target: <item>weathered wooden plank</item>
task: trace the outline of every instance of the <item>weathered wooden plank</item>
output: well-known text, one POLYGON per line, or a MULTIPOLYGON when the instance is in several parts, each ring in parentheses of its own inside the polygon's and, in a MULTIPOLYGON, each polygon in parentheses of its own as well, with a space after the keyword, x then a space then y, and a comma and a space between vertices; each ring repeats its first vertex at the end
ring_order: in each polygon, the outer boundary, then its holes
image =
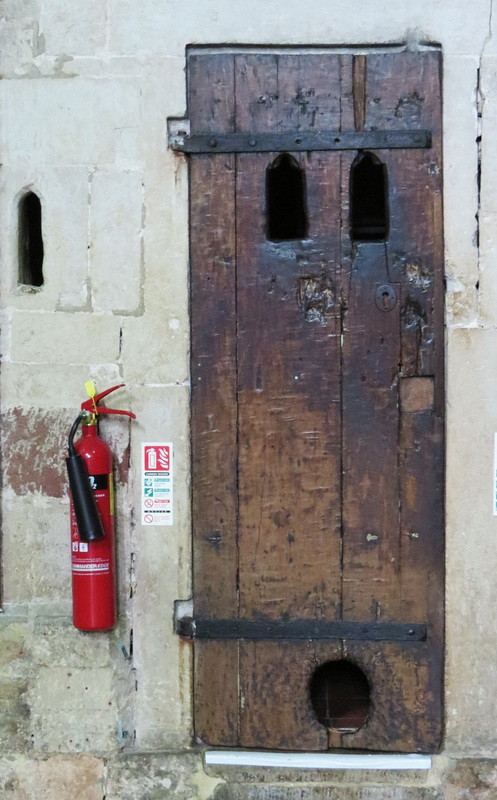
POLYGON ((194 719, 196 740, 211 745, 236 747, 239 743, 238 690, 238 675, 239 643, 235 641, 211 642, 195 642, 194 651, 194 680, 195 710, 194 719))
POLYGON ((343 319, 343 361, 342 384, 343 412, 343 619, 372 620, 397 620, 398 607, 399 521, 397 446, 399 417, 398 388, 398 365, 400 360, 399 303, 390 311, 381 311, 375 301, 377 287, 385 282, 385 263, 384 244, 359 244, 356 257, 352 263, 346 310, 343 319))
MULTIPOLYGON (((416 621, 429 621, 431 629, 430 634, 433 641, 441 632, 443 617, 443 537, 444 520, 442 498, 444 481, 443 423, 435 414, 432 401, 431 406, 409 412, 402 403, 400 442, 401 527, 401 598, 402 616, 416 621)), ((408 382, 431 379, 414 379, 402 379, 408 382)))
POLYGON ((341 107, 340 100, 340 68, 342 57, 336 54, 324 54, 318 55, 310 53, 297 56, 279 56, 278 82, 279 98, 278 108, 279 116, 279 131, 319 132, 329 130, 340 130, 341 107), (286 114, 282 112, 282 96, 284 100, 284 107, 286 114))
POLYGON ((218 156, 214 158, 198 157, 192 161, 190 173, 191 189, 191 292, 193 313, 192 322, 192 457, 194 544, 195 551, 194 570, 195 612, 224 616, 237 610, 236 572, 237 568, 236 532, 237 528, 236 443, 236 361, 235 228, 231 208, 234 201, 234 157, 218 156))
MULTIPOLYGON (((194 561, 193 578, 195 613, 223 616, 237 611, 237 593, 236 380, 236 253, 233 211, 235 201, 234 156, 192 156, 190 163, 190 208, 192 339, 191 362, 192 397, 192 500, 194 561)), ((238 643, 207 642, 194 644, 194 686, 196 735, 205 741, 235 746, 238 734, 238 643)), ((234 57, 223 54, 220 58, 205 54, 191 55, 188 63, 190 119, 193 131, 232 131, 234 124, 234 57)))
POLYGON ((356 131, 362 131, 364 127, 366 114, 366 87, 367 65, 367 57, 364 55, 355 55, 353 58, 353 100, 354 126, 356 131))
POLYGON ((234 55, 225 53, 216 54, 195 52, 189 54, 187 64, 188 98, 188 111, 192 133, 211 132, 217 131, 226 133, 234 131, 234 55))
MULTIPOLYGON (((335 619, 339 610, 340 572, 340 426, 339 381, 340 359, 339 308, 336 292, 336 274, 340 261, 339 158, 331 154, 296 157, 305 174, 310 227, 307 241, 268 242, 265 231, 265 171, 274 158, 270 155, 237 157, 237 185, 238 307, 240 470, 240 614, 249 617, 335 619)), ((318 658, 314 644, 241 643, 240 664, 241 708, 241 745, 284 748, 326 749, 328 733, 315 719, 308 697, 308 681, 318 658)), ((313 96, 295 65, 280 57, 278 64, 278 126, 309 124, 313 113, 305 115, 303 101, 313 96)), ((250 122, 250 130, 265 130, 267 117, 250 122)), ((325 649, 331 658, 342 650, 339 643, 325 649)), ((237 93, 237 107, 248 108, 248 102, 237 93)), ((330 75, 330 93, 334 91, 334 76, 330 75)), ((272 92, 261 87, 264 98, 272 92)))
MULTIPOLYGON (((295 248, 292 243, 275 244, 265 241, 263 217, 255 218, 254 205, 247 204, 238 212, 239 425, 240 447, 239 485, 240 497, 240 611, 242 615, 262 614, 277 617, 286 614, 324 617, 335 612, 339 579, 339 345, 333 277, 313 262, 312 243, 295 248)), ((256 198, 263 190, 267 163, 260 155, 238 160, 238 196, 256 198)))
POLYGON ((399 153, 379 154, 387 165, 390 188, 390 214, 389 257, 393 279, 401 282, 402 334, 402 375, 436 375, 437 408, 441 408, 443 400, 443 322, 443 266, 441 204, 442 153, 441 148, 441 88, 440 53, 432 52, 368 55, 367 94, 376 101, 368 104, 366 127, 374 129, 381 118, 382 128, 394 130, 430 128, 432 135, 432 147, 425 151, 406 151, 399 153))
POLYGON ((275 130, 277 121, 278 89, 278 56, 270 53, 260 53, 235 56, 236 106, 236 124, 235 131, 240 132, 270 132, 275 130))
POLYGON ((432 132, 432 148, 427 151, 392 152, 383 155, 389 173, 390 196, 390 229, 388 253, 391 274, 400 284, 401 332, 402 347, 400 372, 402 385, 400 442, 401 565, 399 574, 402 614, 417 620, 430 618, 434 662, 441 652, 443 629, 443 429, 440 419, 443 415, 444 396, 443 263, 443 237, 441 207, 442 173, 441 128, 441 55, 433 52, 368 55, 367 96, 376 98, 376 102, 368 104, 367 126, 374 128, 380 118, 386 129, 429 127, 432 132), (422 385, 428 394, 423 408, 422 385))
POLYGON ((362 728, 351 734, 341 734, 335 745, 343 748, 403 752, 417 752, 432 753, 437 752, 441 744, 443 715, 442 710, 442 673, 439 655, 433 648, 431 642, 408 645, 392 643, 365 645, 345 642, 343 657, 360 666, 369 681, 371 692, 371 698, 369 718, 362 728))
POLYGON ((382 128, 393 129, 430 128, 436 137, 440 132, 441 114, 441 52, 433 50, 421 52, 372 52, 367 54, 367 102, 366 129, 382 128))
POLYGON ((240 746, 290 750, 297 748, 304 750, 326 750, 328 746, 328 732, 315 718, 309 696, 309 682, 315 667, 327 660, 340 657, 341 644, 308 642, 304 643, 270 643, 242 642, 240 646, 240 691, 241 697, 240 746))

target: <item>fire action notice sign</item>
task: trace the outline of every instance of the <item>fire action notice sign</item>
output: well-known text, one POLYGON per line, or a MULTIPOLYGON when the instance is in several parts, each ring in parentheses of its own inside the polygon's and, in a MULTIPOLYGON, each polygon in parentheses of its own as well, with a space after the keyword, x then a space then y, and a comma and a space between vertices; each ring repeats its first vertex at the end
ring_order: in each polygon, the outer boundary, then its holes
POLYGON ((142 505, 141 512, 142 524, 146 526, 163 525, 173 525, 173 447, 172 443, 142 443, 142 505))

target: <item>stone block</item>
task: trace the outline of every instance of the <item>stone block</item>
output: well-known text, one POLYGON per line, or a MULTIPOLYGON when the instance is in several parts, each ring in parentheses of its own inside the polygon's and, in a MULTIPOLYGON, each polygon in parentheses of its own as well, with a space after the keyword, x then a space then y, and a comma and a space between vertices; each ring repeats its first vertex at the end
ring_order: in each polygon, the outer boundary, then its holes
POLYGON ((477 122, 476 97, 478 74, 478 59, 445 55, 443 64, 444 74, 443 99, 444 107, 444 226, 447 290, 446 300, 448 323, 455 325, 468 325, 476 323, 478 311, 478 260, 476 216, 478 205, 477 164, 477 122))
POLYGON ((0 244, 2 251, 4 268, 3 287, 3 303, 28 310, 38 309, 51 310, 61 307, 81 309, 89 303, 88 280, 88 170, 84 168, 72 168, 60 169, 50 166, 39 168, 28 164, 18 167, 4 167, 0 175, 0 211, 5 223, 0 232, 0 244), (18 233, 19 225, 19 200, 30 191, 35 193, 40 200, 42 211, 42 232, 44 249, 43 270, 44 283, 42 287, 23 286, 19 281, 18 233))
POLYGON ((47 714, 61 712, 78 712, 83 716, 98 710, 106 714, 112 705, 113 683, 113 671, 111 667, 99 667, 73 668, 69 670, 64 666, 57 667, 52 666, 39 668, 35 684, 31 691, 32 705, 38 714, 47 714))
POLYGON ((115 162, 118 148, 121 161, 136 155, 134 141, 130 134, 126 139, 126 147, 121 143, 122 131, 131 129, 137 134, 141 131, 140 88, 137 80, 111 78, 100 80, 74 77, 62 80, 22 80, 2 81, 0 88, 0 103, 3 111, 0 123, 0 145, 4 164, 44 165, 48 164, 67 165, 107 165, 115 162), (43 136, 40 135, 40 121, 43 121, 43 136))
POLYGON ((24 0, 20 2, 16 0, 3 0, 2 5, 2 11, 0 19, 0 73, 4 77, 18 75, 43 49, 44 45, 43 38, 40 34, 39 22, 41 10, 41 3, 37 0, 24 0))
POLYGON ((167 314, 171 320, 177 320, 177 327, 171 329, 173 333, 190 332, 187 325, 188 307, 188 255, 189 251, 188 228, 188 197, 187 164, 169 151, 153 164, 148 164, 145 176, 145 189, 146 225, 144 232, 145 276, 145 306, 147 313, 158 319, 163 319, 167 314), (158 173, 161 177, 160 183, 155 179, 158 173))
POLYGON ((15 311, 12 316, 10 357, 12 361, 27 362, 33 364, 83 364, 114 363, 118 361, 120 352, 120 319, 112 315, 96 315, 85 313, 43 312, 15 311))
MULTIPOLYGON (((4 408, 11 409, 17 406, 21 397, 25 408, 34 407, 40 412, 48 409, 52 420, 62 409, 64 415, 72 414, 72 421, 76 418, 81 402, 87 399, 84 385, 87 380, 93 379, 98 392, 122 382, 119 367, 115 364, 45 364, 36 366, 30 363, 4 362, 0 372, 0 395, 4 408)), ((113 402, 117 403, 124 396, 120 394, 113 402)), ((126 394, 121 402, 126 403, 126 394)))
POLYGON ((98 312, 117 311, 127 313, 137 313, 140 307, 142 275, 142 244, 141 239, 142 217, 142 176, 135 172, 97 172, 93 174, 91 186, 91 234, 90 252, 92 303, 94 310, 98 312))
POLYGON ((167 798, 178 800, 193 800, 199 798, 206 800, 212 796, 211 792, 221 782, 204 776, 203 792, 199 785, 199 773, 202 772, 200 755, 184 753, 180 755, 170 754, 155 755, 151 754, 120 756, 109 763, 108 777, 106 786, 107 800, 161 800, 167 798))
POLYGON ((33 627, 33 633, 30 639, 30 653, 32 661, 37 667, 43 667, 50 669, 59 667, 65 670, 81 675, 85 669, 98 669, 111 667, 110 642, 108 633, 94 633, 90 635, 76 630, 68 616, 54 619, 42 618, 35 620, 33 627))
POLYGON ((19 794, 11 800, 21 800, 67 800, 72 797, 81 800, 102 800, 104 777, 104 761, 96 757, 87 755, 69 757, 60 755, 53 755, 45 759, 25 761, 16 764, 17 769, 15 780, 19 794))
POLYGON ((474 329, 452 329, 448 339, 447 454, 446 564, 447 568, 447 715, 446 746, 448 754, 464 753, 471 755, 492 756, 497 746, 495 719, 497 712, 497 696, 487 688, 493 686, 497 677, 495 658, 497 639, 494 620, 495 578, 497 571, 497 553, 495 547, 497 532, 497 516, 493 516, 494 487, 493 472, 494 433, 497 429, 497 407, 495 403, 494 368, 497 358, 497 341, 494 330, 474 329))
POLYGON ((497 146, 495 140, 495 131, 497 124, 497 55, 486 56, 482 61, 481 72, 482 111, 481 166, 480 248, 480 281, 479 292, 481 324, 495 326, 497 322, 497 284, 495 278, 495 270, 497 262, 497 204, 494 177, 497 166, 497 146))
POLYGON ((58 752, 97 752, 115 749, 117 745, 118 721, 118 712, 113 689, 113 668, 102 668, 70 669, 50 666, 40 668, 29 692, 29 702, 31 709, 31 737, 34 750, 43 753, 58 752))
POLYGON ((5 676, 14 675, 18 672, 18 668, 28 655, 27 648, 28 629, 26 623, 14 622, 5 617, 0 620, 0 639, 1 643, 0 652, 0 674, 5 676))
POLYGON ((117 712, 110 708, 108 712, 95 711, 85 714, 80 711, 54 712, 39 714, 33 709, 30 727, 30 740, 33 752, 37 754, 48 755, 54 753, 110 753, 116 751, 122 744, 118 737, 118 725, 117 712))
POLYGON ((3 579, 4 600, 8 603, 19 603, 37 600, 57 600, 62 597, 71 598, 70 571, 70 547, 68 506, 56 500, 48 501, 35 497, 9 497, 5 503, 3 515, 3 562, 4 566, 3 579))
POLYGON ((104 48, 106 40, 106 6, 99 0, 87 0, 78 11, 77 22, 67 12, 67 6, 63 0, 51 0, 44 4, 41 19, 42 29, 44 33, 46 52, 54 55, 67 54, 73 56, 98 54, 104 48))
POLYGON ((230 783, 218 787, 212 796, 212 800, 443 800, 443 795, 441 789, 431 788, 416 788, 383 786, 341 787, 312 785, 287 786, 263 784, 255 784, 251 785, 230 783))
POLYGON ((446 776, 443 796, 444 800, 494 800, 497 795, 497 765, 494 758, 487 760, 462 758, 446 776))
POLYGON ((135 317, 122 317, 122 356, 125 367, 126 380, 135 385, 142 386, 167 385, 182 385, 189 380, 188 350, 189 346, 189 335, 185 321, 176 308, 168 312, 165 308, 161 316, 141 318, 135 317))
POLYGON ((0 678, 0 718, 3 722, 0 726, 0 749, 4 752, 11 752, 22 749, 26 746, 28 737, 28 723, 30 712, 26 699, 27 684, 25 680, 0 678))

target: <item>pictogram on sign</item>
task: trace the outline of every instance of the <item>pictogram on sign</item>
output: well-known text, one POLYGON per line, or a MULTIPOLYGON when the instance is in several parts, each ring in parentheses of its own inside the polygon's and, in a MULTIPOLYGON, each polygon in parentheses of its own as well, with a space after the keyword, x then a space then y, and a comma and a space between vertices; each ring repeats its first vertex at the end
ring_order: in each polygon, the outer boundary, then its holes
POLYGON ((142 524, 146 526, 160 525, 164 526, 173 524, 173 443, 142 443, 142 493, 141 514, 142 524))

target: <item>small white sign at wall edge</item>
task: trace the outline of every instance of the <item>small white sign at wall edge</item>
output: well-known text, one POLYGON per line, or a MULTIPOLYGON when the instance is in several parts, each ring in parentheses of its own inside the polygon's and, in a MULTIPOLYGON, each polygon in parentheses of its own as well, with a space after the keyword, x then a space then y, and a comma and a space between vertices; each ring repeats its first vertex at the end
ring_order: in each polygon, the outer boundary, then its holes
POLYGON ((143 527, 164 526, 171 526, 173 522, 173 489, 174 485, 173 472, 174 449, 172 442, 145 441, 141 443, 141 497, 140 520, 143 527))

